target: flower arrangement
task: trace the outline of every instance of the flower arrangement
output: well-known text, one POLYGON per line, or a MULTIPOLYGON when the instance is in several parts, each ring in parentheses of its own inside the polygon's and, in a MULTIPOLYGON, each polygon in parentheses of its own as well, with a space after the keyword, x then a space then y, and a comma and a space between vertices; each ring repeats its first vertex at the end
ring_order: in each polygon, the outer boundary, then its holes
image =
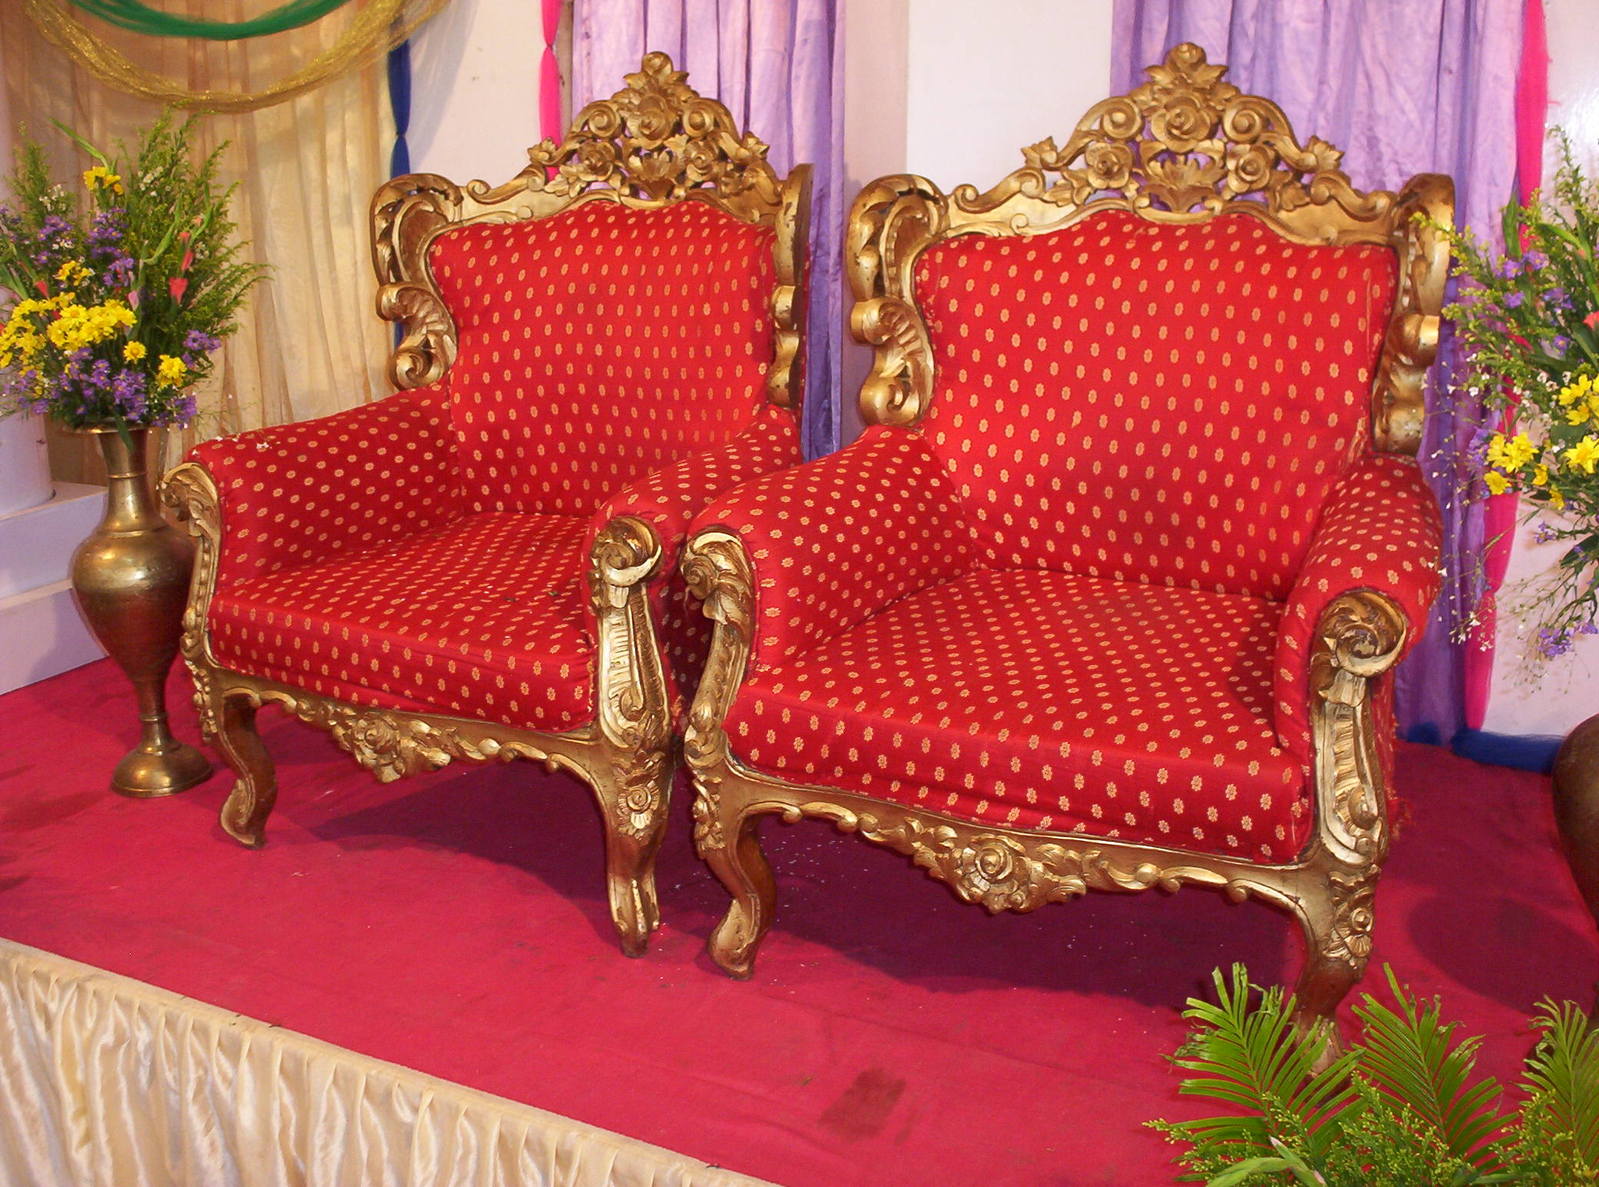
POLYGON ((1444 311, 1453 320, 1470 369, 1469 390, 1499 414, 1499 431, 1481 433, 1476 443, 1485 493, 1518 493, 1540 519, 1538 540, 1569 544, 1558 565, 1528 602, 1537 620, 1538 651, 1548 659, 1570 650, 1577 635, 1599 633, 1599 268, 1594 255, 1599 236, 1599 187, 1584 177, 1564 134, 1557 132, 1561 161, 1550 193, 1538 193, 1525 208, 1513 202, 1503 211, 1504 253, 1494 253, 1466 231, 1451 231, 1461 286, 1459 300, 1444 311))
POLYGON ((1537 1187, 1557 1187, 1599 1180, 1599 1032, 1576 1004, 1541 1001, 1530 1025, 1538 1037, 1526 1060, 1519 1102, 1508 1111, 1504 1088, 1495 1077, 1477 1074, 1476 1057, 1482 1039, 1457 1035, 1459 1024, 1444 1021, 1440 1001, 1420 999, 1385 966, 1393 1007, 1363 993, 1353 1010, 1362 1034, 1343 1055, 1328 1059, 1326 1030, 1300 1034, 1294 1026, 1295 1000, 1275 987, 1256 992, 1244 967, 1235 965, 1229 977, 1214 971, 1215 1003, 1191 997, 1183 1016, 1195 1026, 1172 1062, 1189 1073, 1177 1091, 1221 1102, 1225 1113, 1193 1121, 1148 1123, 1183 1148, 1178 1156, 1187 1180, 1202 1180, 1212 1187, 1300 1184, 1324 1187, 1464 1187, 1471 1184, 1514 1183, 1537 1187))
POLYGON ((20 411, 42 414, 75 428, 186 425, 196 414, 192 385, 210 373, 212 353, 235 327, 235 313, 264 268, 240 259, 227 209, 233 189, 220 189, 215 178, 221 147, 195 166, 189 150, 193 119, 178 125, 165 115, 144 134, 133 159, 111 158, 63 127, 94 162, 74 189, 53 182, 38 144, 21 145, 11 183, 14 205, 0 206, 0 283, 11 292, 0 337, 0 416, 20 411))

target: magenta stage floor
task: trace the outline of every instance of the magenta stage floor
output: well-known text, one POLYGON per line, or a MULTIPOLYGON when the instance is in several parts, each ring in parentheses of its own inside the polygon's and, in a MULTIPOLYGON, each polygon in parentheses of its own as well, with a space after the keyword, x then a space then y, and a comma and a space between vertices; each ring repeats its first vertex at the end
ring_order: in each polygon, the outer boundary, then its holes
MULTIPOLYGON (((1026 916, 987 917, 891 854, 816 824, 766 826, 780 887, 779 916, 751 983, 729 981, 702 954, 725 894, 693 856, 682 794, 659 872, 665 927, 641 961, 619 955, 604 906, 600 830, 585 791, 532 765, 465 767, 380 786, 313 730, 263 711, 263 734, 279 765, 281 793, 265 851, 249 852, 226 839, 214 822, 228 776, 168 801, 129 802, 105 790, 106 774, 132 738, 130 697, 118 671, 104 661, 0 698, 0 934, 341 1045, 791 1186, 1156 1183, 1171 1178, 1167 1147, 1142 1122, 1210 1111, 1175 1094, 1177 1077, 1165 1060, 1183 1036, 1178 1010, 1216 965, 1245 960, 1257 981, 1293 977, 1299 942, 1291 920, 1263 904, 1232 905, 1208 890, 1093 897, 1026 916)), ((1402 747, 1399 766, 1408 815, 1377 898, 1377 950, 1418 992, 1443 994, 1447 1013, 1486 1038, 1482 1063, 1512 1081, 1531 1040, 1525 1017, 1543 995, 1591 1001, 1599 946, 1557 851, 1544 778, 1470 763, 1433 748, 1402 747)), ((176 727, 191 741, 197 732, 181 678, 173 678, 176 727)))

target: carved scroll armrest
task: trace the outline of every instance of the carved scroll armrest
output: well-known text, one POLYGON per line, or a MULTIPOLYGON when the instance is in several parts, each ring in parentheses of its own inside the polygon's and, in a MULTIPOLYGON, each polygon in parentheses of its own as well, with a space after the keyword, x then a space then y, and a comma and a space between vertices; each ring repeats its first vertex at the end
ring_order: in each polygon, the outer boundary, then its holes
POLYGON ((662 565, 662 545, 651 526, 637 517, 623 516, 611 520, 595 537, 590 553, 589 576, 591 603, 596 622, 597 720, 601 735, 615 748, 635 756, 662 753, 669 738, 671 721, 665 673, 651 618, 647 586, 662 565))
POLYGON ((752 647, 755 594, 753 568, 740 540, 726 530, 712 529, 698 533, 685 547, 682 568, 691 593, 701 602, 705 615, 714 623, 710 650, 690 713, 684 739, 684 756, 692 766, 702 766, 719 761, 726 753, 727 742, 723 725, 746 672, 752 647))
POLYGON ((831 455, 745 483, 706 508, 692 526, 697 537, 713 531, 736 541, 755 575, 753 660, 760 667, 775 665, 841 633, 904 596, 971 570, 977 549, 958 497, 940 462, 915 431, 875 427, 847 447, 831 455))
POLYGON ((1379 721, 1373 710, 1373 682, 1396 664, 1411 633, 1404 611, 1394 599, 1371 589, 1340 595, 1321 613, 1310 663, 1311 720, 1318 819, 1322 840, 1342 862, 1358 865, 1381 861, 1387 845, 1387 790, 1375 730, 1391 727, 1391 721, 1379 721))
POLYGON ((202 469, 215 493, 215 547, 220 550, 219 579, 224 584, 284 567, 308 563, 344 549, 386 542, 444 523, 461 512, 455 439, 446 395, 437 387, 397 395, 321 418, 275 426, 202 443, 190 451, 186 464, 202 469))
POLYGON ((606 525, 619 516, 631 516, 649 523, 660 543, 663 554, 661 572, 671 572, 694 517, 715 500, 745 482, 797 464, 801 461, 798 427, 794 416, 788 409, 766 405, 738 436, 716 448, 693 454, 632 483, 609 497, 590 522, 590 548, 606 525))
POLYGON ((1310 668, 1327 612, 1343 597, 1366 593, 1380 595, 1393 605, 1406 627, 1403 643, 1407 647, 1422 635, 1440 580, 1441 526, 1436 502, 1410 457, 1374 455, 1360 461, 1333 487, 1305 559, 1280 619, 1274 666, 1276 725, 1280 743, 1303 761, 1312 761, 1311 712, 1315 702, 1310 668))

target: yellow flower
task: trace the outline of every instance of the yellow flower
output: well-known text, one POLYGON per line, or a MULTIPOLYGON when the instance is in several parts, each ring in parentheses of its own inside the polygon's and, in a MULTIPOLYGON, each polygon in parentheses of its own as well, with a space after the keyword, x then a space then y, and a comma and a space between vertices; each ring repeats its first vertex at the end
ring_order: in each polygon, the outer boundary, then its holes
POLYGON ((1540 463, 1536 467, 1531 480, 1533 484, 1540 487, 1547 485, 1548 481, 1549 473, 1547 465, 1540 463))
POLYGON ((66 261, 60 266, 55 275, 56 280, 69 285, 76 285, 84 283, 92 278, 92 272, 79 261, 66 261))
POLYGON ((1574 446, 1566 450, 1561 458, 1567 466, 1590 475, 1594 473, 1596 464, 1599 464, 1599 436, 1586 436, 1574 446))
POLYGON ((122 358, 127 362, 137 362, 146 357, 147 349, 143 343, 136 341, 130 341, 124 346, 122 358))
POLYGON ((159 358, 156 378, 159 386, 178 388, 184 385, 187 375, 187 367, 182 359, 163 354, 159 358))
POLYGON ((1566 503, 1566 498, 1558 488, 1551 486, 1549 490, 1549 498, 1551 506, 1557 510, 1563 509, 1566 503))
POLYGON ((1497 470, 1488 470, 1484 476, 1484 481, 1492 495, 1496 496, 1504 494, 1512 485, 1510 479, 1504 474, 1497 470))
POLYGON ((1585 399, 1592 393, 1594 382, 1593 377, 1588 375, 1582 375, 1569 384, 1558 393, 1559 403, 1564 407, 1569 407, 1585 399))
POLYGON ((1506 439, 1502 433, 1495 433, 1489 443, 1486 453, 1487 459, 1491 465, 1505 468, 1509 468, 1506 459, 1506 439))
POLYGON ((111 301, 88 307, 75 303, 62 306, 56 319, 50 323, 46 333, 51 343, 66 353, 93 346, 117 333, 119 329, 131 327, 135 320, 132 310, 121 301, 111 301))
POLYGON ((104 166, 96 165, 82 174, 83 184, 92 191, 98 188, 105 188, 115 193, 120 194, 124 192, 121 177, 104 166))
POLYGON ((1536 456, 1538 450, 1525 433, 1521 433, 1506 443, 1503 450, 1506 461, 1505 469, 1520 470, 1536 456))

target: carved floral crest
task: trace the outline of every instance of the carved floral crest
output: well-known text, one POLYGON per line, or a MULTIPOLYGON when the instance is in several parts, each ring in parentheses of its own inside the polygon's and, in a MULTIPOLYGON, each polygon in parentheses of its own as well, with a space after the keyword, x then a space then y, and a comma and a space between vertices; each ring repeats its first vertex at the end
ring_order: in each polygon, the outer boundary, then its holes
POLYGON ((1063 148, 1052 137, 1022 150, 1028 166, 1060 177, 1042 197, 1062 205, 1080 205, 1097 194, 1118 192, 1141 206, 1155 205, 1172 212, 1211 211, 1240 196, 1259 193, 1268 209, 1278 214, 1333 197, 1350 210, 1367 206, 1372 200, 1352 189, 1339 167, 1342 151, 1315 137, 1301 147, 1283 111, 1268 99, 1243 93, 1225 80, 1226 66, 1208 64, 1202 48, 1185 42, 1170 50, 1163 64, 1147 68, 1149 81, 1126 95, 1109 99, 1091 108, 1063 148))
POLYGON ((644 57, 640 71, 625 76, 626 87, 607 100, 594 101, 580 111, 564 143, 547 139, 529 151, 532 167, 558 170, 543 188, 556 194, 575 194, 597 184, 646 200, 677 199, 696 188, 709 187, 724 199, 753 188, 763 202, 777 202, 780 180, 766 159, 768 146, 752 133, 740 132, 726 106, 693 90, 665 53, 653 52, 644 57))

